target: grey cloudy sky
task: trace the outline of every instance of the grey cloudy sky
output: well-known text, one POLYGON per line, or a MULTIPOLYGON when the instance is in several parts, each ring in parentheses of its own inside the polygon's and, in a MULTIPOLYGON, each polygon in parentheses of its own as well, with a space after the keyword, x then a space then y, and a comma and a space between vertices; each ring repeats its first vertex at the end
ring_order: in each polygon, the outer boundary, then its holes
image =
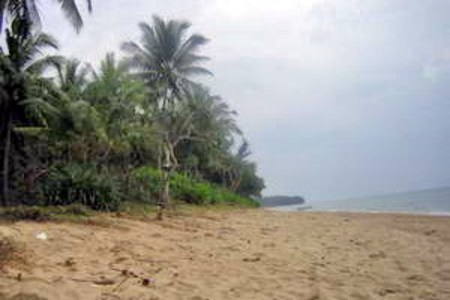
POLYGON ((94 0, 94 15, 86 17, 86 25, 81 34, 75 35, 52 0, 40 6, 45 17, 44 29, 59 38, 64 53, 95 64, 108 50, 120 53, 119 46, 122 41, 139 38, 138 21, 151 21, 151 14, 158 14, 164 17, 188 19, 193 23, 193 31, 204 34, 212 40, 204 52, 212 58, 208 66, 216 76, 205 81, 240 113, 239 121, 252 145, 254 159, 267 183, 265 194, 301 194, 312 201, 401 191, 450 185, 450 1, 446 0, 135 0, 94 0))

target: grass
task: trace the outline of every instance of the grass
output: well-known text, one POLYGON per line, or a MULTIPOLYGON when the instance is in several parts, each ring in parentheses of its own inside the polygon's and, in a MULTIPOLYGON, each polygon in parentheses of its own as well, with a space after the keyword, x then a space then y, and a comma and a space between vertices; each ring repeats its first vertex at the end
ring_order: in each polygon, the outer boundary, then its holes
POLYGON ((138 219, 151 216, 156 214, 156 207, 147 203, 129 202, 125 202, 120 205, 119 211, 113 213, 109 213, 94 211, 80 204, 76 204, 65 206, 22 206, 6 207, 0 208, 0 221, 7 222, 27 221, 44 222, 52 221, 84 223, 89 224, 94 224, 103 216, 118 216, 116 217, 126 216, 133 217, 138 219))
POLYGON ((156 212, 156 206, 152 204, 140 202, 132 202, 128 201, 130 202, 122 202, 119 207, 119 214, 121 213, 126 214, 132 216, 144 216, 157 213, 156 212))
MULTIPOLYGON (((7 222, 27 221, 44 222, 52 221, 55 222, 70 222, 88 224, 94 225, 98 222, 103 223, 102 220, 106 220, 105 216, 122 217, 127 217, 140 220, 147 220, 152 219, 156 216, 157 210, 155 205, 149 203, 137 202, 122 202, 117 212, 109 213, 94 211, 80 204, 74 204, 66 206, 30 206, 0 207, 0 221, 7 222)), ((165 213, 167 217, 186 216, 190 216, 207 212, 216 211, 230 211, 239 208, 239 206, 225 204, 203 205, 188 204, 182 201, 172 200, 170 207, 165 213)))
POLYGON ((66 220, 71 221, 86 219, 94 215, 94 212, 81 205, 75 204, 76 205, 62 206, 24 206, 6 207, 0 208, 0 220, 13 222, 25 220, 40 222, 51 221, 62 221, 66 220))

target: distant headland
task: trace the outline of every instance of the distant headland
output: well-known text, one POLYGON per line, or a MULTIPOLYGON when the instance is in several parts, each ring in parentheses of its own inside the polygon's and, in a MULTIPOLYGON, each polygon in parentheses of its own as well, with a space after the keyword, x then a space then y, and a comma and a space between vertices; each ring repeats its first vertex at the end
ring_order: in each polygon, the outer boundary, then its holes
POLYGON ((258 199, 258 202, 264 207, 268 207, 283 206, 290 205, 303 204, 305 203, 305 199, 303 197, 299 196, 282 196, 279 195, 275 196, 271 196, 263 197, 260 199, 258 199))

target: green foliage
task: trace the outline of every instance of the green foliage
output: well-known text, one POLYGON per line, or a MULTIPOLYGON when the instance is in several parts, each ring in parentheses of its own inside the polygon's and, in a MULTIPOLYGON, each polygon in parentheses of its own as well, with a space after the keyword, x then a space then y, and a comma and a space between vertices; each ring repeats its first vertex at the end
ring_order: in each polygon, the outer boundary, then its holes
POLYGON ((119 209, 119 213, 123 213, 130 216, 139 217, 143 217, 145 218, 152 214, 156 212, 156 208, 153 204, 142 202, 130 201, 126 201, 128 202, 122 202, 119 209))
POLYGON ((43 184, 43 188, 45 200, 45 205, 67 205, 75 203, 80 203, 95 210, 114 211, 118 209, 120 201, 120 193, 117 180, 112 176, 98 172, 95 167, 91 165, 75 164, 71 164, 60 167, 52 168, 43 184))
MULTIPOLYGON (((257 202, 250 198, 242 197, 233 193, 222 187, 216 186, 206 181, 196 180, 180 173, 174 173, 170 179, 171 198, 191 204, 202 205, 230 205, 254 207, 258 206, 257 202)), ((162 174, 159 170, 149 167, 141 167, 133 171, 133 176, 147 183, 147 187, 153 194, 158 194, 163 185, 162 174)))
MULTIPOLYGON (((198 54, 200 47, 207 43, 208 39, 198 34, 186 35, 191 24, 185 21, 175 20, 164 20, 158 16, 154 15, 152 25, 144 22, 138 23, 142 33, 140 44, 132 41, 126 42, 122 44, 122 49, 128 54, 126 60, 128 65, 134 68, 143 81, 149 86, 151 86, 160 93, 165 94, 168 92, 178 93, 182 86, 186 85, 192 75, 212 74, 200 64, 209 58, 198 54)), ((164 106, 168 105, 167 100, 173 102, 165 97, 161 97, 164 106)))
MULTIPOLYGON (((34 30, 27 15, 12 14, 3 44, 5 48, 0 54, 0 115, 1 139, 2 175, 2 204, 82 205, 97 210, 115 211, 128 202, 140 205, 153 205, 159 199, 166 204, 169 198, 196 205, 230 205, 253 206, 257 205, 250 197, 258 196, 264 187, 264 181, 257 176, 256 165, 247 159, 251 153, 236 122, 236 112, 223 100, 192 80, 193 75, 211 74, 202 66, 207 57, 200 55, 201 48, 209 40, 198 34, 189 34, 190 23, 164 19, 154 16, 152 24, 141 23, 142 38, 140 43, 128 42, 122 46, 127 55, 121 61, 109 53, 96 70, 81 61, 45 54, 45 48, 55 50, 57 44, 54 39, 38 30, 34 30), (164 183, 161 171, 144 166, 168 165, 173 170, 168 189, 163 188, 164 183), (236 144, 239 140, 245 141, 237 152, 236 144), (50 67, 55 68, 49 72, 43 72, 50 67)), ((46 213, 28 208, 13 212, 18 218, 45 219, 46 213)), ((82 213, 83 207, 69 206, 74 213, 82 213)), ((6 12, 12 3, 26 3, 21 1, 7 1, 6 12)))
POLYGON ((249 206, 254 207, 259 205, 251 199, 240 196, 231 192, 225 188, 214 185, 206 181, 195 180, 183 174, 175 173, 170 180, 170 185, 172 189, 172 194, 173 198, 189 203, 200 205, 226 205, 249 206))
POLYGON ((158 199, 160 191, 163 187, 163 179, 161 171, 153 168, 147 167, 141 167, 132 171, 132 177, 145 187, 151 196, 158 199))
POLYGON ((261 195, 261 191, 265 188, 265 184, 263 179, 257 175, 256 170, 256 166, 252 163, 246 163, 241 168, 241 172, 240 181, 236 191, 238 194, 247 197, 253 196, 260 197, 261 195))

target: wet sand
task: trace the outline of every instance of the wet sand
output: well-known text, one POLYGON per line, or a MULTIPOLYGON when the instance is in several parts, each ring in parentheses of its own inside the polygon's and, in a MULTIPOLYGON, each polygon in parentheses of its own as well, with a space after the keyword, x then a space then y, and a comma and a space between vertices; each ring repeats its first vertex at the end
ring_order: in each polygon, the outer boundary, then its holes
POLYGON ((247 210, 198 212, 170 218, 162 222, 111 218, 94 225, 63 223, 44 223, 22 222, 11 225, 0 225, 0 234, 9 236, 22 246, 21 256, 26 262, 11 261, 0 274, 0 299, 150 299, 154 300, 179 299, 199 300, 232 299, 307 299, 311 300, 336 299, 388 299, 423 300, 450 299, 450 217, 442 217, 384 214, 323 213, 303 212, 288 213, 258 210, 247 210), (48 240, 38 240, 35 235, 44 231, 48 236, 48 240))

